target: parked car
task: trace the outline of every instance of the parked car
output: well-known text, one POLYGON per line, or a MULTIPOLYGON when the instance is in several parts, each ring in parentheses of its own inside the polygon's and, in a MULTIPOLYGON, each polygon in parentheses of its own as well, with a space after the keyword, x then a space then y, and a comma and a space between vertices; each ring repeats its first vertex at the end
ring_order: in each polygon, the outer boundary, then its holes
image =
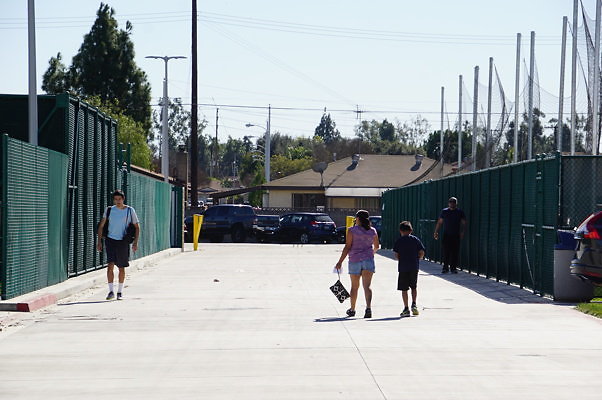
POLYGON ((577 242, 575 258, 571 263, 571 273, 583 279, 590 280, 594 285, 602 286, 602 211, 591 215, 578 227, 574 235, 577 242))
MULTIPOLYGON (((232 242, 244 242, 247 238, 253 234, 253 223, 256 216, 252 207, 247 205, 228 204, 224 204, 210 207, 201 213, 204 217, 201 229, 200 238, 208 238, 213 242, 219 242, 223 241, 225 235, 231 235, 232 242)), ((185 218, 185 224, 188 238, 187 241, 192 241, 193 221, 192 215, 185 218)))
POLYGON ((298 241, 304 244, 310 243, 312 241, 329 242, 336 241, 336 226, 333 220, 326 213, 314 213, 301 212, 297 213, 291 213, 283 215, 280 219, 278 233, 278 240, 285 242, 294 242, 298 241))
POLYGON ((273 240, 276 236, 279 228, 279 223, 280 217, 277 215, 257 215, 253 224, 253 232, 256 238, 260 242, 264 242, 273 240))
MULTIPOLYGON (((382 217, 380 216, 372 216, 370 217, 369 217, 372 227, 374 227, 375 228, 380 240, 381 233, 382 217)), ((340 243, 345 243, 346 241, 346 226, 341 226, 336 228, 337 234, 337 241, 340 243)))

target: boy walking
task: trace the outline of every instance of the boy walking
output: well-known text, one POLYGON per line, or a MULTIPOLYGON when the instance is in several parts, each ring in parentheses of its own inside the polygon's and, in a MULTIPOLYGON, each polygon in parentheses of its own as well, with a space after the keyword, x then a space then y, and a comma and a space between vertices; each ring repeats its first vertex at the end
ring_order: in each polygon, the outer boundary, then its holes
POLYGON ((421 241, 415 236, 411 234, 413 230, 410 221, 404 221, 399 224, 400 236, 394 245, 393 250, 398 261, 398 290, 402 291, 402 296, 404 304, 404 308, 400 316, 405 317, 410 317, 410 309, 408 306, 408 290, 411 289, 412 300, 411 311, 414 316, 420 315, 416 304, 417 292, 417 280, 419 268, 419 260, 424 258, 425 253, 425 249, 421 241))
POLYGON ((115 298, 113 285, 114 279, 114 266, 116 265, 119 270, 118 276, 119 284, 117 291, 117 300, 121 300, 122 296, 125 278, 125 268, 129 266, 129 256, 130 244, 125 237, 128 225, 134 223, 135 231, 135 236, 132 246, 133 252, 137 251, 140 232, 139 220, 134 209, 125 204, 125 196, 122 191, 116 190, 113 194, 113 198, 114 206, 106 208, 98 228, 98 236, 97 249, 100 253, 103 249, 103 238, 104 239, 107 257, 107 276, 109 292, 105 300, 111 300, 115 298), (103 237, 104 229, 108 222, 107 236, 103 237))

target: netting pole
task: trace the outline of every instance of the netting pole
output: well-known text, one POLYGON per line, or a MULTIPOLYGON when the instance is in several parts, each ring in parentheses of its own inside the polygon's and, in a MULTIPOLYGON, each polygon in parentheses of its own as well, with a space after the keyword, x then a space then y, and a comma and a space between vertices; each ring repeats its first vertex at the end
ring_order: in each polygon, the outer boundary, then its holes
POLYGON ((575 145, 576 123, 576 97, 577 75, 577 51, 578 29, 578 8, 579 0, 574 0, 573 9, 572 39, 572 55, 571 97, 571 128, 570 149, 571 155, 575 155, 575 145))
POLYGON ((565 69, 566 47, 567 26, 568 22, 568 17, 564 15, 563 20, 562 39, 561 50, 560 73, 559 105, 558 117, 557 132, 557 150, 562 153, 563 124, 564 89, 565 77, 565 69))
POLYGON ((37 99, 36 66, 36 52, 35 29, 35 5, 34 0, 28 0, 28 93, 28 128, 29 142, 33 145, 38 146, 38 122, 37 99))
POLYGON ((444 155, 443 157, 444 149, 444 88, 442 85, 441 90, 441 118, 440 141, 440 176, 443 177, 443 176, 444 168, 443 170, 444 162, 444 155))
POLYGON ((517 33, 516 58, 515 86, 514 125, 514 142, 513 163, 518 163, 518 157, 519 147, 518 143, 519 121, 519 106, 520 102, 519 100, 520 92, 520 64, 521 42, 521 33, 517 33))
POLYGON ((490 146, 491 128, 491 119, 492 97, 492 90, 493 68, 493 59, 491 56, 489 59, 489 66, 488 89, 488 96, 487 117, 487 121, 485 143, 485 168, 489 168, 490 164, 490 151, 489 144, 490 146))
POLYGON ((600 89, 600 38, 601 18, 602 0, 596 0, 595 41, 595 53, 594 64, 595 68, 594 77, 594 85, 592 105, 593 113, 592 136, 592 154, 597 156, 598 152, 599 117, 599 109, 600 101, 599 103, 600 89))
POLYGON ((530 160, 532 159, 533 145, 533 105, 534 67, 534 52, 535 40, 535 32, 531 30, 530 57, 530 65, 528 93, 528 148, 527 159, 530 160))
POLYGON ((478 79, 479 71, 479 67, 475 65, 474 72, 474 82, 473 105, 473 114, 472 137, 472 149, 471 147, 472 155, 471 153, 472 161, 472 171, 476 171, 476 162, 477 140, 477 124, 478 102, 478 87, 479 77, 478 79))
POLYGON ((458 172, 462 167, 462 99, 463 83, 463 79, 462 75, 459 75, 459 103, 458 126, 458 172))

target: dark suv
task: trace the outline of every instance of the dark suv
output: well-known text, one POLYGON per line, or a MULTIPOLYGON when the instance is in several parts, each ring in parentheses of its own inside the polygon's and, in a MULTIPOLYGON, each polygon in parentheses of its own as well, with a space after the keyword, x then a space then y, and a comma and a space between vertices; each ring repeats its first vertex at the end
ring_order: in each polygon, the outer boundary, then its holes
POLYGON ((210 207, 203 214, 203 223, 201 231, 201 238, 208 238, 213 242, 222 242, 225 234, 230 234, 232 241, 237 243, 244 242, 248 236, 252 235, 252 227, 256 216, 252 207, 248 205, 222 204, 210 207))
POLYGON ((333 220, 327 214, 321 213, 292 213, 281 216, 279 225, 278 236, 281 241, 299 241, 304 244, 311 242, 309 241, 331 242, 336 240, 336 226, 333 220))
POLYGON ((277 235, 279 226, 279 215, 257 215, 253 224, 253 232, 256 238, 259 242, 263 242, 270 241, 277 235))

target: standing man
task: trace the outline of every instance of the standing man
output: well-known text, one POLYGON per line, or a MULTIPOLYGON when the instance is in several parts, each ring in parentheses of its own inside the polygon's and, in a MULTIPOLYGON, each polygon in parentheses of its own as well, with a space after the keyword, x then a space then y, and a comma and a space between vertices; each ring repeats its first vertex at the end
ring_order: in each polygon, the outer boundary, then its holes
POLYGON ((441 213, 437 222, 434 233, 434 239, 438 240, 439 236, 438 231, 443 224, 443 237, 442 241, 443 259, 443 266, 442 273, 448 273, 451 269, 451 273, 457 273, 461 241, 463 238, 467 222, 465 213, 457 207, 457 198, 451 197, 448 202, 448 208, 444 208, 441 213))
POLYGON ((103 248, 102 241, 104 236, 107 258, 107 275, 109 291, 106 299, 111 300, 115 298, 113 286, 114 278, 113 267, 117 265, 119 272, 118 278, 119 282, 117 293, 117 300, 122 300, 123 286, 125 279, 125 268, 129 266, 129 250, 130 242, 126 237, 129 225, 133 224, 135 228, 135 235, 132 244, 132 251, 137 251, 140 231, 139 222, 136 212, 132 207, 125 205, 125 197, 123 191, 117 190, 113 194, 113 198, 114 206, 107 207, 104 213, 97 232, 98 236, 97 249, 101 253, 103 248), (108 224, 108 229, 105 230, 105 224, 108 224))

